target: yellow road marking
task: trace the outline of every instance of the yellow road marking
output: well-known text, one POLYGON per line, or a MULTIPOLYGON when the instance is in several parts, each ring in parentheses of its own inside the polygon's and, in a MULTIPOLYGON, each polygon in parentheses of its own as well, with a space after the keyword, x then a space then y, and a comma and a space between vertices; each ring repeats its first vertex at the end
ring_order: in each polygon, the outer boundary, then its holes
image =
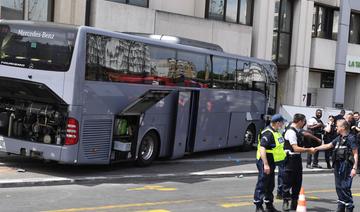
POLYGON ((177 204, 188 203, 193 202, 193 200, 177 200, 173 201, 167 201, 155 202, 139 203, 127 204, 111 205, 95 207, 74 208, 67 209, 53 210, 43 211, 46 212, 72 212, 91 211, 107 210, 114 209, 129 208, 138 207, 145 207, 163 205, 177 204))
POLYGON ((240 196, 236 196, 224 197, 227 199, 236 199, 241 198, 239 199, 244 198, 252 198, 255 196, 253 195, 242 195, 240 196))
MULTIPOLYGON (((220 207, 227 208, 240 207, 247 206, 251 206, 255 204, 251 201, 247 201, 249 202, 245 202, 231 203, 224 203, 220 204, 220 207)), ((282 202, 281 200, 274 200, 275 203, 282 202)))
POLYGON ((320 198, 316 196, 306 196, 306 199, 315 200, 319 200, 320 198))
MULTIPOLYGON (((115 209, 128 208, 145 207, 163 205, 180 204, 197 202, 202 201, 209 201, 209 199, 193 199, 189 200, 183 200, 165 201, 153 202, 139 203, 125 204, 111 205, 94 207, 80 208, 73 208, 67 209, 53 210, 43 211, 46 212, 72 212, 93 211, 106 210, 115 209)), ((225 208, 238 207, 249 206, 253 204, 253 203, 254 202, 250 201, 249 202, 231 203, 224 203, 220 204, 220 206, 225 208)), ((242 199, 251 198, 254 196, 250 195, 244 195, 240 196, 234 196, 222 197, 222 199, 242 199)), ((309 194, 312 193, 320 193, 335 192, 335 190, 333 189, 326 189, 322 190, 315 190, 304 192, 309 194)), ((149 188, 153 188, 149 190, 165 189, 161 186, 147 186, 148 189, 149 188)), ((354 191, 360 191, 360 188, 355 188, 351 190, 354 191)), ((353 194, 353 196, 360 196, 360 193, 355 193, 357 194, 353 194)), ((220 201, 220 199, 215 199, 212 201, 220 201)), ((276 202, 280 202, 282 201, 276 200, 274 201, 276 202)), ((312 197, 317 198, 317 197, 312 196, 312 197)), ((157 211, 158 212, 163 212, 161 211, 157 211)), ((142 187, 142 188, 146 187, 146 186, 142 187)), ((151 212, 155 212, 155 211, 151 211, 151 212)))
POLYGON ((355 196, 360 197, 360 193, 357 193, 353 194, 353 196, 355 196))
POLYGON ((127 191, 141 191, 148 190, 163 191, 173 191, 177 190, 177 188, 173 188, 160 186, 154 185, 147 185, 147 186, 135 188, 127 189, 127 191))
POLYGON ((253 203, 251 202, 240 202, 238 203, 224 203, 220 205, 221 207, 225 208, 240 207, 253 205, 253 203))
POLYGON ((135 211, 138 212, 171 212, 171 211, 163 209, 156 209, 154 210, 147 210, 135 211))

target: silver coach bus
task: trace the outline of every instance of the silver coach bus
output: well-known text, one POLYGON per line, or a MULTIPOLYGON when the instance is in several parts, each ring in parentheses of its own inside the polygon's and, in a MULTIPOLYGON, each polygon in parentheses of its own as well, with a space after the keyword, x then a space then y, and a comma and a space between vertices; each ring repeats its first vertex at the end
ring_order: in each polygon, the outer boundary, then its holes
POLYGON ((141 165, 149 165, 156 157, 179 158, 188 153, 238 146, 248 149, 254 146, 257 133, 264 125, 264 115, 274 112, 277 74, 276 67, 272 62, 229 54, 217 49, 209 49, 149 38, 142 36, 114 32, 83 26, 79 27, 46 23, 14 21, 0 21, 0 151, 70 164, 105 164, 125 160, 134 160, 141 165))

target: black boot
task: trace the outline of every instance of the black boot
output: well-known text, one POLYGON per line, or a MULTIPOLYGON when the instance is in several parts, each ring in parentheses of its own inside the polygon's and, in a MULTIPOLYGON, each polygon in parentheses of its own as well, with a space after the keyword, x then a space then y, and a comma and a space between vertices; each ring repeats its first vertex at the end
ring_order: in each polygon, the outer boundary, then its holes
POLYGON ((284 199, 282 208, 284 212, 285 211, 289 211, 290 209, 290 207, 289 200, 286 200, 284 199))
POLYGON ((264 211, 269 212, 281 212, 275 208, 272 203, 268 203, 270 204, 266 204, 266 210, 264 211))
POLYGON ((265 212, 265 211, 262 205, 256 205, 256 212, 265 212))
POLYGON ((332 167, 329 161, 325 162, 327 163, 327 169, 332 169, 332 167))

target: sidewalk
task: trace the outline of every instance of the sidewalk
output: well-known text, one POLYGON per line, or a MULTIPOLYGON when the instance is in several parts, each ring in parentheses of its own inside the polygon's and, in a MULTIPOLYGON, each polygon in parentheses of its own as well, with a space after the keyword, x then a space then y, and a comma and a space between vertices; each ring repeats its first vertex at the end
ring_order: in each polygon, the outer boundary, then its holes
MULTIPOLYGON (((73 166, 50 163, 45 163, 39 160, 34 160, 17 156, 9 156, 0 154, 0 187, 13 187, 36 186, 55 185, 78 184, 120 183, 132 183, 156 181, 178 181, 184 178, 194 178, 194 180, 204 180, 207 178, 232 177, 238 177, 257 176, 257 171, 255 161, 255 152, 239 152, 235 150, 223 150, 221 151, 208 152, 190 155, 178 160, 161 160, 148 167, 136 167, 132 162, 127 162, 116 164, 109 166, 73 166)), ((304 174, 332 173, 332 170, 326 169, 308 169, 304 168, 304 174)), ((322 161, 320 164, 325 165, 322 161)))

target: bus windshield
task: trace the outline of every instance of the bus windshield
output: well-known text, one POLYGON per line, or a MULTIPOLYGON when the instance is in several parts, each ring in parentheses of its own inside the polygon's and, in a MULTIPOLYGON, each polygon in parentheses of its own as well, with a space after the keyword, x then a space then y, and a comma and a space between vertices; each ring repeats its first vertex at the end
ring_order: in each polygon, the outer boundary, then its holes
POLYGON ((76 37, 76 28, 43 27, 31 25, 13 24, 0 24, 0 64, 5 65, 25 68, 55 71, 61 71, 63 72, 68 70, 70 65, 74 46, 76 37))

